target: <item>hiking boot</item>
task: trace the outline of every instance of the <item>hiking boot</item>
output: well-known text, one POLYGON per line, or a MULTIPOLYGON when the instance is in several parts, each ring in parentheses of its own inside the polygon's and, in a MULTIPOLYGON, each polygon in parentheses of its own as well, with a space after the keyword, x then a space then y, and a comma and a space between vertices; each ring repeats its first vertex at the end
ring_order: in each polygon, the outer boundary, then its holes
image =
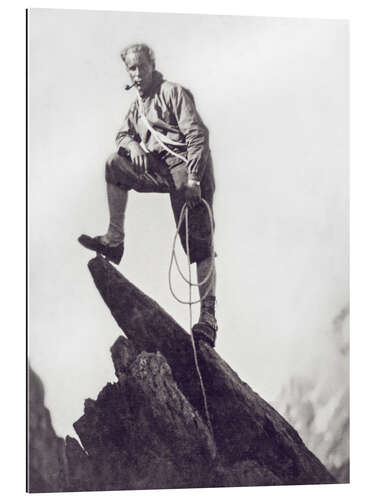
POLYGON ((212 347, 215 347, 215 345, 218 327, 217 322, 215 316, 215 304, 216 300, 214 296, 210 296, 205 299, 202 303, 201 311, 198 323, 195 324, 192 329, 193 335, 195 340, 202 340, 208 344, 212 347))
POLYGON ((97 252, 101 254, 114 263, 119 264, 123 255, 124 250, 124 246, 123 242, 122 242, 115 246, 111 245, 102 241, 102 236, 97 236, 93 238, 87 235, 83 234, 77 239, 84 247, 97 252))

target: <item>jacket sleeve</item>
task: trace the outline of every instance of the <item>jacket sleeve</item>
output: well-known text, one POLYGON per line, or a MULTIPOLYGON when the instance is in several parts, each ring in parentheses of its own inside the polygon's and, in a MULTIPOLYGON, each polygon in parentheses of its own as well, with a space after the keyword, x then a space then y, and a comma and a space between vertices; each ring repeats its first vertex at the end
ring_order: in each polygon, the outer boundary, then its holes
POLYGON ((175 86, 172 90, 172 103, 173 109, 179 129, 184 136, 187 146, 188 173, 190 179, 201 180, 206 166, 209 154, 209 135, 208 130, 203 123, 196 109, 193 97, 190 92, 180 86, 175 86))
POLYGON ((118 148, 122 148, 126 149, 130 142, 135 141, 140 142, 139 136, 136 130, 135 123, 135 103, 130 108, 125 118, 121 127, 116 136, 115 142, 118 148))

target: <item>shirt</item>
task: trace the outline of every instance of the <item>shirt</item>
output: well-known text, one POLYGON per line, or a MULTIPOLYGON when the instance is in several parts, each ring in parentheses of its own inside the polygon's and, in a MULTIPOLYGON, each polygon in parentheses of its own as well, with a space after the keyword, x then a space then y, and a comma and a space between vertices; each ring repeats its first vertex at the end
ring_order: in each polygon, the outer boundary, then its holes
MULTIPOLYGON (((208 130, 197 112, 192 94, 180 85, 163 79, 163 75, 155 71, 152 84, 147 96, 142 97, 143 112, 154 130, 162 134, 174 143, 179 142, 181 146, 167 144, 170 149, 187 158, 187 166, 190 178, 201 179, 210 156, 208 130)), ((162 146, 153 136, 141 118, 140 105, 137 99, 131 106, 116 137, 116 145, 126 149, 131 141, 143 142, 149 151, 160 155, 170 169, 183 161, 164 150, 162 146)))

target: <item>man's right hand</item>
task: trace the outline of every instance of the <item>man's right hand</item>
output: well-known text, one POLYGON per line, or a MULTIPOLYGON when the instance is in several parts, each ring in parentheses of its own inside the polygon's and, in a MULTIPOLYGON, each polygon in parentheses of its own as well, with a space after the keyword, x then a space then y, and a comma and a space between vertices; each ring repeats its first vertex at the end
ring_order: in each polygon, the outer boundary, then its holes
POLYGON ((139 174, 143 174, 148 171, 149 163, 149 158, 148 154, 142 148, 138 142, 132 141, 134 142, 129 143, 128 148, 130 155, 132 164, 136 173, 139 174))

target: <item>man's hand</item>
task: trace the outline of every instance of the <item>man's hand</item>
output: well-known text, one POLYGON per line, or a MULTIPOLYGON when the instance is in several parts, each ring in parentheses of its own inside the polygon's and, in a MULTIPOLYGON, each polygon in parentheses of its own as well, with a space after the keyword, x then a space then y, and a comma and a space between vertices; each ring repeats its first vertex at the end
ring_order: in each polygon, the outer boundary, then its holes
POLYGON ((148 153, 145 152, 139 144, 138 142, 134 141, 128 145, 129 154, 130 152, 131 161, 134 167, 135 172, 138 174, 143 174, 148 171, 149 164, 149 160, 148 153))
POLYGON ((185 187, 185 200, 188 207, 188 208, 192 209, 193 208, 201 202, 201 191, 200 184, 198 181, 192 180, 188 180, 188 181, 185 187))

